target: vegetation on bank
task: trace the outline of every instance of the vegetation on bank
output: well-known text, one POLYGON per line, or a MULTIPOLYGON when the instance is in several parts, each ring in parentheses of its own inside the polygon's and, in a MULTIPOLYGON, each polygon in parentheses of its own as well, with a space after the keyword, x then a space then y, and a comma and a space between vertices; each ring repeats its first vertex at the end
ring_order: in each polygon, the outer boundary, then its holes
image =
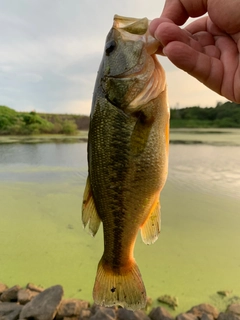
POLYGON ((18 112, 8 107, 4 106, 0 106, 0 135, 21 135, 54 134, 64 134, 71 135, 76 134, 78 130, 88 130, 89 118, 90 117, 78 115, 71 115, 45 114, 37 113, 34 111, 28 113, 26 112, 18 112))
POLYGON ((191 107, 180 109, 171 109, 171 117, 170 124, 171 128, 225 128, 240 128, 240 104, 229 102, 223 103, 225 104, 219 103, 215 106, 217 107, 201 108, 198 106, 191 107))
MULTIPOLYGON (((29 112, 18 112, 6 106, 0 106, 0 135, 27 135, 50 134, 60 134, 75 135, 78 130, 88 130, 89 124, 89 117, 81 115, 36 113, 35 111, 29 112)), ((179 109, 171 109, 171 115, 170 124, 171 128, 240 128, 240 104, 230 102, 226 102, 225 104, 219 103, 215 107, 201 108, 197 106, 179 109)))

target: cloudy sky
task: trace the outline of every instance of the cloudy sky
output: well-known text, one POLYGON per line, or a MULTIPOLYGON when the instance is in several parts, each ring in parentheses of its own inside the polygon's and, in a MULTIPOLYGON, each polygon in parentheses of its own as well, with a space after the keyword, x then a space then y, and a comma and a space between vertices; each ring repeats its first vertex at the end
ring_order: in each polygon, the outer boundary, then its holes
MULTIPOLYGON (((19 111, 29 111, 34 110, 41 112, 89 114, 93 89, 97 71, 101 60, 106 35, 111 27, 114 14, 126 16, 154 18, 160 16, 165 0, 149 0, 145 1, 139 0, 0 0, 0 105, 6 105, 19 111)), ((206 106, 215 106, 217 101, 225 101, 225 99, 206 88, 200 83, 185 73, 179 70, 164 57, 159 58, 166 71, 169 91, 169 103, 171 107, 182 107, 195 105, 206 106)))

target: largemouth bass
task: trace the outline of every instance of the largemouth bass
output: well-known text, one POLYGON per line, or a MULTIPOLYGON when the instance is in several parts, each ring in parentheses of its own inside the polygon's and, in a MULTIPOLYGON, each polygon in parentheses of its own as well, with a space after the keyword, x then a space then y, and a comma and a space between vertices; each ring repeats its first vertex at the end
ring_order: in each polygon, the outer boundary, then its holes
POLYGON ((104 240, 104 252, 98 266, 93 293, 93 297, 96 304, 104 306, 119 305, 133 310, 143 308, 146 303, 146 293, 140 272, 133 256, 134 245, 140 228, 143 241, 147 244, 155 242, 160 231, 160 193, 165 183, 168 169, 169 115, 165 74, 155 55, 159 43, 149 34, 148 29, 149 22, 147 18, 139 19, 122 17, 115 15, 113 26, 108 35, 106 41, 104 53, 96 81, 90 118, 90 124, 88 146, 88 157, 89 173, 83 198, 82 214, 83 226, 89 226, 90 233, 94 236, 98 230, 101 220, 103 224, 104 240))

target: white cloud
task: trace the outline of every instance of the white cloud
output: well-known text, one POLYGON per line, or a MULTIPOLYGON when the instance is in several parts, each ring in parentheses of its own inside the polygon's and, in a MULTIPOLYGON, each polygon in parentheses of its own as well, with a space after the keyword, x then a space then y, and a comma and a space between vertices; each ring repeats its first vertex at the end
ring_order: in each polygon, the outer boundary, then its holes
POLYGON ((43 79, 42 76, 39 75, 34 73, 18 73, 17 75, 16 73, 16 78, 21 81, 27 82, 36 83, 42 80, 43 79))
MULTIPOLYGON (((126 0, 120 1, 102 0, 100 6, 98 0, 50 0, 33 1, 29 0, 0 0, 0 23, 5 27, 0 29, 1 46, 0 55, 0 104, 6 104, 13 108, 19 110, 28 108, 50 112, 68 112, 89 114, 95 79, 102 55, 105 39, 112 24, 114 14, 129 16, 154 18, 160 16, 165 0, 150 0, 146 1, 136 0, 126 0)), ((195 80, 177 69, 165 58, 159 58, 167 74, 169 90, 169 103, 172 107, 178 103, 182 106, 202 104, 200 106, 215 105, 215 102, 224 99, 204 87, 195 80)))

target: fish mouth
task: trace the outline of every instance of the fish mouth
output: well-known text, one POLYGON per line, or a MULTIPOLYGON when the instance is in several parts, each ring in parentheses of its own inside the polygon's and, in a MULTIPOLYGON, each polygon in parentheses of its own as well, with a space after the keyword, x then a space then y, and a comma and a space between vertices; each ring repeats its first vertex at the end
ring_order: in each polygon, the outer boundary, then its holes
POLYGON ((135 18, 119 16, 120 15, 114 15, 114 17, 113 28, 118 30, 121 34, 123 40, 141 41, 145 43, 145 47, 147 51, 150 55, 155 54, 161 44, 159 41, 158 41, 150 34, 149 29, 149 25, 151 21, 146 18, 147 17, 140 19, 135 18))

